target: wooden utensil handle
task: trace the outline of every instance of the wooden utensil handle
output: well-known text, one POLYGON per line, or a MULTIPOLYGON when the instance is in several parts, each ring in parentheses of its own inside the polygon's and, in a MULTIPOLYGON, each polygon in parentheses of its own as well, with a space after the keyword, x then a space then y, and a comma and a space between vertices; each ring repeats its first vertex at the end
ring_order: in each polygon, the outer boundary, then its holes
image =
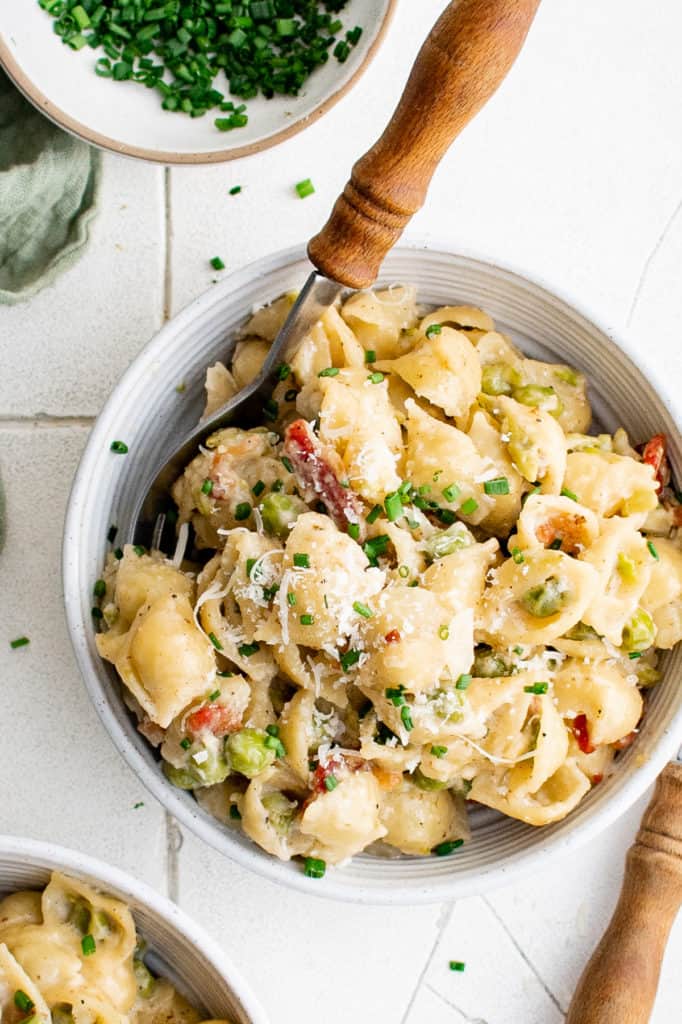
POLYGON ((667 766, 659 778, 651 801, 645 813, 636 840, 627 855, 625 875, 619 901, 609 925, 580 979, 565 1024, 645 1024, 649 1021, 656 994, 661 963, 670 929, 682 901, 682 765, 673 762, 667 766))
POLYGON ((369 286, 376 278, 383 258, 399 237, 412 215, 423 205, 430 180, 449 145, 500 85, 520 50, 540 0, 453 0, 436 24, 420 50, 401 99, 381 139, 354 165, 351 178, 322 231, 311 240, 307 251, 312 262, 327 276, 355 289, 369 286))

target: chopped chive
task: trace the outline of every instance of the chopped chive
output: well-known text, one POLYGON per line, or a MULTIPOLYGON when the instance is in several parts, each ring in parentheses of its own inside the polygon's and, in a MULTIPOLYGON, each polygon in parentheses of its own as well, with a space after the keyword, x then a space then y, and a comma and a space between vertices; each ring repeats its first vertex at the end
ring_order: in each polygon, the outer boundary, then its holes
MULTIPOLYGON (((561 496, 566 497, 578 503, 578 499, 575 493, 567 488, 563 487, 560 492, 561 496)), ((536 493, 535 491, 530 493, 536 493)))
POLYGON ((403 725, 407 731, 411 731, 414 727, 410 709, 408 705, 403 705, 401 709, 400 715, 403 725))
POLYGON ((349 523, 347 528, 347 532, 350 537, 355 541, 359 540, 360 532, 360 527, 358 523, 349 523))
POLYGON ((216 671, 216 675, 219 677, 224 678, 229 678, 233 677, 234 673, 229 671, 216 671))
POLYGON ((442 324, 430 324, 426 329, 425 334, 427 338, 437 335, 441 334, 442 330, 442 324))
POLYGON ((229 189, 229 195, 236 195, 242 192, 242 186, 238 185, 234 186, 229 189))
POLYGON ((516 646, 512 649, 515 654, 519 656, 523 655, 523 648, 520 646, 516 646))
POLYGON ((432 848, 432 853, 438 856, 446 856, 462 846, 464 841, 461 839, 456 839, 458 840, 445 841, 432 848))
POLYGON ((390 542, 390 538, 386 534, 382 534, 367 541, 363 545, 363 550, 372 565, 376 565, 378 557, 384 554, 387 547, 390 542))
POLYGON ((93 593, 96 598, 101 598, 105 595, 106 591, 106 582, 102 579, 98 579, 95 583, 93 589, 93 593))
POLYGON ((91 612, 92 618, 99 621, 103 619, 103 611, 98 607, 96 606, 91 608, 91 612))
POLYGON ((258 559, 252 557, 246 559, 246 577, 250 579, 252 570, 258 559))
POLYGON ((283 488, 283 483, 281 479, 276 479, 271 486, 271 492, 276 493, 281 492, 283 488))
POLYGON ((210 264, 214 270, 218 271, 225 269, 225 263, 220 257, 216 256, 210 259, 210 264))
POLYGON ((208 702, 214 702, 220 697, 221 693, 220 688, 210 693, 208 697, 208 702))
POLYGON ((370 364, 376 362, 376 350, 366 350, 364 360, 366 364, 370 364))
POLYGON ((144 801, 138 801, 133 805, 133 809, 139 809, 139 808, 144 806, 144 801))
POLYGON ((285 363, 281 363, 277 368, 276 373, 277 378, 279 381, 283 381, 287 379, 291 373, 291 366, 285 363))
POLYGON ((659 554, 654 544, 651 540, 647 540, 647 547, 651 555, 656 561, 660 560, 659 554))
POLYGON ((310 568, 310 561, 308 553, 302 553, 298 552, 293 554, 293 566, 300 568, 310 568))
POLYGON ((265 484, 262 480, 258 480, 256 484, 252 487, 252 492, 254 496, 258 497, 262 494, 265 489, 265 484))
POLYGON ((391 522, 395 522, 403 513, 403 507, 401 497, 398 492, 393 492, 385 496, 384 506, 388 520, 391 522))
POLYGON ((367 380, 374 384, 381 383, 384 379, 384 374, 378 371, 376 371, 368 375, 367 380))
POLYGON ((120 548, 116 548, 113 553, 115 558, 118 560, 122 560, 123 558, 123 550, 120 548))
POLYGON ((238 648, 238 652, 240 656, 247 658, 258 652, 260 649, 260 645, 256 642, 253 643, 240 645, 238 648))
POLYGON ((263 403, 263 412, 264 416, 269 422, 273 422, 276 420, 279 413, 279 407, 278 402, 271 398, 263 403))
POLYGON ((289 606, 292 607, 296 605, 296 595, 292 592, 287 592, 287 601, 289 606))
POLYGON ((401 684, 398 688, 387 688, 385 691, 385 696, 394 706, 399 707, 405 705, 406 701, 404 695, 404 688, 401 684))
POLYGON ((14 1005, 22 1012, 27 1013, 34 1009, 35 1004, 24 991, 19 989, 14 993, 14 1005))
POLYGON ((107 535, 107 539, 109 543, 113 543, 116 537, 118 530, 117 526, 111 524, 107 535))
POLYGON ((264 741, 264 745, 265 747, 274 751, 277 758, 283 758, 286 754, 286 750, 283 744, 279 738, 268 733, 264 741))
POLYGON ((449 629, 446 625, 442 625, 438 631, 438 635, 440 639, 444 641, 449 638, 449 629))
POLYGON ((317 879, 324 877, 326 870, 326 863, 323 859, 310 857, 306 857, 304 861, 304 873, 307 877, 317 879))
POLYGON ((549 548, 551 550, 560 550, 562 547, 562 537, 557 537, 550 543, 549 548))
POLYGON ((373 613, 371 609, 366 605, 359 601, 355 601, 352 606, 355 612, 363 617, 368 619, 373 617, 373 613))
POLYGON ((126 443, 122 441, 118 440, 113 440, 110 446, 110 450, 115 453, 120 454, 128 454, 129 449, 126 443))
POLYGON ((246 502, 237 503, 234 513, 235 520, 239 522, 248 519, 251 514, 252 510, 250 503, 246 502))
POLYGON ((81 941, 81 949, 84 956, 88 956, 94 954, 96 950, 96 943, 92 934, 86 934, 81 941))
POLYGON ((443 497, 450 502, 454 502, 460 494, 460 489, 458 485, 453 483, 448 486, 442 490, 443 497))
POLYGON ((376 504, 371 510, 366 517, 366 522, 371 525, 378 519, 381 514, 383 510, 381 505, 376 504))
POLYGON ((549 685, 547 682, 538 682, 524 687, 524 692, 531 694, 540 695, 547 694, 549 685))
POLYGON ((472 675, 468 673, 459 675, 454 687, 458 690, 466 690, 472 682, 472 675))
POLYGON ((190 748, 191 746, 191 741, 187 736, 180 741, 180 745, 182 749, 186 750, 190 748))
POLYGON ((525 561, 524 554, 518 546, 514 546, 511 551, 512 558, 515 564, 521 564, 525 561))
POLYGON ((633 651, 628 653, 628 657, 630 660, 634 660, 638 659, 642 656, 643 652, 641 651, 633 651))
POLYGON ((464 962, 458 961, 449 961, 449 969, 454 972, 463 972, 466 966, 464 962))
POLYGON ((344 672, 347 672, 349 668, 353 666, 359 662, 361 654, 360 650, 350 649, 340 657, 340 663, 344 672))
POLYGON ((206 478, 203 482, 201 487, 201 491, 203 494, 210 495, 212 492, 214 486, 213 482, 210 478, 206 478))
POLYGON ((484 490, 487 495, 507 495, 510 493, 509 482, 506 476, 484 481, 484 490))
POLYGON ((333 791, 338 785, 338 780, 332 773, 325 778, 324 783, 325 788, 329 791, 333 791))
POLYGON ((273 736, 278 737, 280 730, 278 725, 275 724, 271 724, 267 726, 265 730, 267 734, 273 736))
POLYGON ((289 473, 294 473, 293 466, 290 460, 287 456, 282 456, 280 460, 282 464, 289 473))
POLYGON ((230 819, 235 820, 241 820, 241 814, 238 808, 235 804, 231 804, 229 810, 229 815, 230 819))
POLYGON ((29 638, 23 636, 10 641, 10 645, 11 649, 16 649, 20 648, 29 644, 30 642, 29 638))
POLYGON ((435 745, 430 748, 430 753, 434 756, 440 759, 444 757, 447 753, 449 749, 445 746, 439 745, 435 745))
POLYGON ((465 515, 472 515, 478 508, 478 504, 475 499, 471 497, 462 504, 460 508, 460 512, 465 515))
POLYGON ((333 377, 337 376, 340 372, 339 368, 335 367, 328 367, 318 372, 318 378, 333 377))
POLYGON ((315 192, 315 188, 310 178, 298 182, 295 186, 296 192, 301 199, 305 198, 315 192))
POLYGON ((135 545, 133 549, 135 553, 138 557, 141 557, 145 555, 145 550, 144 546, 140 545, 135 545))
POLYGON ((209 639, 216 650, 221 651, 223 650, 223 646, 213 632, 210 632, 208 635, 209 639))
POLYGON ((301 625, 309 626, 314 624, 314 617, 312 614, 307 613, 300 615, 300 621, 301 625))

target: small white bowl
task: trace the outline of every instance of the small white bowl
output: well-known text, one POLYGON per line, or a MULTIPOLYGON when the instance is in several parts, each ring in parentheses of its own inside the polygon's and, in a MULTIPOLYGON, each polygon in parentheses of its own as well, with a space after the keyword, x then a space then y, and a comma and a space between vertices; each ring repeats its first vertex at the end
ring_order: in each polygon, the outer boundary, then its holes
MULTIPOLYGON (((481 808, 472 813, 473 840, 451 857, 381 859, 367 855, 358 856, 346 867, 330 870, 322 881, 305 878, 299 863, 283 863, 270 856, 237 831, 216 821, 198 806, 192 795, 176 789, 165 779, 151 746, 138 732, 122 701, 116 672, 97 655, 91 611, 93 582, 99 577, 107 549, 107 533, 111 524, 125 525, 139 491, 176 442, 197 422, 203 405, 204 370, 212 361, 229 358, 235 332, 253 308, 301 285, 310 268, 301 247, 270 256, 232 274, 183 310, 148 344, 120 381, 95 424, 74 482, 66 520, 63 555, 66 612, 76 655, 92 700, 114 744, 145 785, 177 819, 230 858, 278 882, 319 895, 358 902, 415 903, 446 900, 502 884, 545 861, 549 855, 573 849, 609 825, 643 793, 682 741, 682 644, 663 658, 665 677, 653 692, 637 742, 621 756, 613 776, 591 791, 575 811, 562 822, 539 830, 481 808), (123 439, 131 449, 125 458, 108 453, 111 440, 123 439), (187 386, 181 395, 174 390, 181 382, 187 386)), ((379 283, 415 283, 422 303, 441 305, 463 302, 482 306, 529 354, 574 365, 586 374, 596 421, 609 431, 623 424, 637 442, 663 430, 669 438, 671 462, 680 480, 682 443, 662 369, 657 393, 636 364, 633 345, 613 342, 608 332, 543 287, 499 266, 422 246, 395 248, 385 260, 379 283)))
MULTIPOLYGON (((351 0, 339 16, 346 30, 361 25, 363 34, 342 65, 330 54, 328 62, 314 71, 297 96, 258 97, 247 101, 248 125, 224 134, 213 125, 221 111, 209 111, 200 119, 162 110, 159 91, 131 82, 117 82, 94 75, 94 63, 105 53, 87 46, 75 53, 53 31, 54 20, 33 0, 8 0, 0 5, 0 64, 17 86, 36 107, 63 128, 87 142, 118 153, 165 164, 190 164, 220 162, 255 153, 286 139, 318 119, 350 89, 370 63, 384 37, 398 0, 351 0)), ((216 87, 236 104, 242 101, 228 94, 227 82, 218 78, 216 87)))
POLYGON ((191 1004, 206 1011, 211 1018, 229 1020, 235 1024, 268 1024, 265 1014, 249 987, 217 944, 174 904, 149 887, 117 869, 83 854, 48 843, 10 836, 0 835, 0 898, 21 889, 41 889, 48 883, 51 871, 55 870, 90 884, 125 902, 133 914, 138 931, 148 943, 150 965, 155 972, 169 979, 191 1004))

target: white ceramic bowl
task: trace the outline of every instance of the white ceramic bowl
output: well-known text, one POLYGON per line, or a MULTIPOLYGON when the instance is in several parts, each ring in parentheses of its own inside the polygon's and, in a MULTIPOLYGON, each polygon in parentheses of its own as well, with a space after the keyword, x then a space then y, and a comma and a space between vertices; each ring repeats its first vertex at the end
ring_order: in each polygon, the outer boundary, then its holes
MULTIPOLYGON (((319 118, 352 87, 372 59, 385 34, 398 0, 351 0, 339 16, 346 29, 363 26, 362 37, 342 65, 330 54, 329 60, 312 74, 296 97, 257 98, 247 101, 248 126, 224 134, 214 127, 214 119, 222 114, 216 110, 196 119, 162 110, 160 93, 132 82, 117 82, 94 75, 94 63, 104 52, 86 47, 75 53, 53 32, 53 19, 39 7, 37 0, 4 0, 0 5, 0 64, 30 101, 57 124, 90 143, 112 151, 165 164, 219 162, 251 154, 291 136, 319 118)), ((226 81, 217 79, 217 86, 229 100, 241 102, 228 94, 226 81)))
POLYGON ((169 979, 192 1004, 204 1010, 213 1018, 227 1018, 235 1024, 267 1024, 266 1016, 249 987, 217 945, 175 905, 152 889, 115 868, 80 853, 48 843, 0 835, 0 898, 20 889, 41 889, 47 884, 51 871, 56 870, 90 884, 127 903, 133 913, 138 931, 149 945, 148 962, 155 972, 169 979))
MULTIPOLYGON (((229 857, 267 877, 305 891, 347 900, 381 903, 441 901, 506 882, 514 874, 544 862, 550 853, 568 851, 608 826, 640 796, 682 741, 682 702, 678 683, 682 668, 682 645, 664 659, 665 679, 654 689, 638 741, 622 756, 612 777, 593 790, 567 819, 539 830, 481 808, 472 814, 473 840, 451 857, 381 859, 361 854, 346 867, 328 871, 324 880, 305 879, 299 864, 278 862, 239 833, 218 823, 199 807, 192 796, 173 787, 163 775, 151 747, 138 732, 122 702, 115 672, 97 654, 90 611, 93 580, 98 579, 107 548, 106 537, 110 524, 125 524, 138 491, 177 440, 196 423, 202 407, 204 370, 212 361, 229 357, 234 332, 254 307, 300 285, 309 269, 302 248, 273 255, 235 273, 187 307, 149 343, 118 384, 95 425, 75 479, 66 521, 63 557, 66 612, 77 658, 94 704, 116 747, 147 787, 185 825, 229 857), (125 459, 108 453, 112 439, 123 439, 131 448, 125 459), (174 388, 181 382, 187 387, 180 396, 174 388)), ((423 247, 399 247, 391 252, 383 265, 381 283, 416 283, 420 302, 439 305, 465 302, 480 305, 530 354, 575 365, 587 375, 596 420, 608 430, 624 424, 636 442, 662 431, 669 435, 671 461, 680 479, 682 444, 663 380, 656 391, 636 365, 632 346, 618 345, 590 319, 542 287, 498 266, 423 247)))

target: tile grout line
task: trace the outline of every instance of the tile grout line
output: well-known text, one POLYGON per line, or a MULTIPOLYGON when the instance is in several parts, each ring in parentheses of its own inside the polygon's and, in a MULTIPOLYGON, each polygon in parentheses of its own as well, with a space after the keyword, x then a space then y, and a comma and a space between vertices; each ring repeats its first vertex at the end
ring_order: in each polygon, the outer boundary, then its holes
POLYGON ((164 186, 164 229, 163 294, 162 323, 166 322, 172 317, 172 213, 171 188, 171 167, 165 167, 163 180, 164 186))
POLYGON ((510 940, 519 955, 534 975, 546 994, 560 1014, 564 1017, 567 1011, 563 1009, 560 1003, 543 978, 536 967, 526 954, 500 914, 497 910, 490 902, 487 896, 483 895, 481 898, 498 922, 510 940))
POLYGON ((628 314, 626 321, 626 327, 630 326, 640 299, 651 266, 654 260, 661 248, 670 230, 682 208, 682 197, 678 202, 669 218, 666 222, 661 233, 649 254, 643 266, 628 314))
POLYGON ((400 1024, 406 1024, 408 1018, 422 984, 423 980, 432 960, 443 933, 449 922, 455 907, 455 902, 444 906, 441 911, 440 917, 437 923, 436 936, 414 987, 413 991, 401 1020, 400 1024))
POLYGON ((464 1021, 469 1022, 469 1024, 488 1024, 482 1018, 473 1018, 468 1015, 460 1008, 453 1003, 445 996, 437 990, 434 986, 426 982, 425 987, 429 991, 449 1008, 453 1010, 461 1016, 464 1021))
POLYGON ((95 422, 95 416, 81 415, 58 416, 42 413, 23 416, 0 415, 0 428, 7 429, 59 428, 82 427, 90 428, 95 422))

